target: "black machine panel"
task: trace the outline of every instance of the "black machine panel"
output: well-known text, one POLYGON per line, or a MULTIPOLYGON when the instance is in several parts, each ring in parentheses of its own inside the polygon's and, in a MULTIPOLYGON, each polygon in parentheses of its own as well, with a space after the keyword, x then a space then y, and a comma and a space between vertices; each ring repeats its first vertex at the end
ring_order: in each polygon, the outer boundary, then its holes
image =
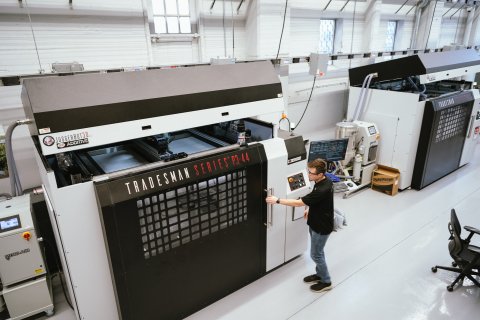
POLYGON ((101 206, 101 218, 109 254, 112 275, 114 279, 117 302, 122 319, 181 319, 191 314, 264 275, 266 268, 266 204, 264 200, 266 184, 266 155, 262 145, 258 144, 202 158, 110 181, 96 183, 97 196, 101 206))
POLYGON ((457 169, 459 165, 471 114, 473 106, 473 95, 470 91, 466 91, 433 99, 426 102, 413 174, 412 181, 412 188, 419 190, 457 169))
POLYGON ((349 78, 351 86, 361 86, 366 76, 371 73, 378 73, 378 77, 372 79, 372 84, 376 82, 385 81, 402 78, 427 74, 477 65, 480 63, 480 59, 477 53, 474 49, 467 49, 463 50, 459 50, 440 52, 422 53, 382 62, 349 69, 349 78))
POLYGON ((27 117, 35 120, 30 127, 31 135, 38 135, 41 128, 51 133, 73 130, 182 113, 277 98, 282 94, 282 87, 271 63, 266 61, 218 65, 193 66, 186 68, 169 68, 131 72, 78 74, 59 77, 49 77, 25 79, 22 90, 22 99, 27 117), (69 94, 57 94, 65 91, 69 94))

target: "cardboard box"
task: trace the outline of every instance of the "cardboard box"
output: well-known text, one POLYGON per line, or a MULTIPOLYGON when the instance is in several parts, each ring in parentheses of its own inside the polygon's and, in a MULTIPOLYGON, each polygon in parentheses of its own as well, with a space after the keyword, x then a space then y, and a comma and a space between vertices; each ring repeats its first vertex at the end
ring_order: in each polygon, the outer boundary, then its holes
POLYGON ((371 189, 379 191, 385 193, 392 196, 398 193, 398 188, 400 176, 400 171, 397 169, 382 165, 378 165, 376 169, 373 172, 372 176, 371 189))

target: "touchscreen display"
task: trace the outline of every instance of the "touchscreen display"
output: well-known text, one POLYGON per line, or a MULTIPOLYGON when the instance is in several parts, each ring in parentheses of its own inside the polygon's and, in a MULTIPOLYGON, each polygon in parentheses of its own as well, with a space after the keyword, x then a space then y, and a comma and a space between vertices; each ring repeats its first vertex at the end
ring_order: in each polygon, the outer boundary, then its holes
POLYGON ((20 223, 19 216, 13 216, 11 217, 5 218, 1 220, 0 221, 0 232, 8 231, 9 230, 16 229, 21 227, 20 223))

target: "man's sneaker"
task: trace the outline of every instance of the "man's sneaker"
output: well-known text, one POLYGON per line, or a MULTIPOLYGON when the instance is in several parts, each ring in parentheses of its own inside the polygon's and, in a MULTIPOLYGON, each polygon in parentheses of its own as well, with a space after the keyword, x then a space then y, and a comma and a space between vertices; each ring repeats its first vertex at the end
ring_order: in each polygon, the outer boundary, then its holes
POLYGON ((315 292, 321 292, 326 291, 331 289, 332 287, 331 283, 326 283, 318 282, 318 283, 311 286, 310 287, 311 290, 315 292))
POLYGON ((304 278, 303 281, 306 283, 311 283, 318 282, 320 281, 320 277, 319 277, 315 274, 311 275, 310 275, 304 278))

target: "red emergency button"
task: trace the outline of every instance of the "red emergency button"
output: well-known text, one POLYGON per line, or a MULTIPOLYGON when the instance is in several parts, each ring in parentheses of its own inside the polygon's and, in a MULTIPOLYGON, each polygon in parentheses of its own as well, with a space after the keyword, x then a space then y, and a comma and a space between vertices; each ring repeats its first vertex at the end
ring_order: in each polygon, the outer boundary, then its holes
POLYGON ((22 236, 25 240, 29 241, 31 237, 31 233, 27 231, 28 232, 24 232, 22 235, 22 236))

